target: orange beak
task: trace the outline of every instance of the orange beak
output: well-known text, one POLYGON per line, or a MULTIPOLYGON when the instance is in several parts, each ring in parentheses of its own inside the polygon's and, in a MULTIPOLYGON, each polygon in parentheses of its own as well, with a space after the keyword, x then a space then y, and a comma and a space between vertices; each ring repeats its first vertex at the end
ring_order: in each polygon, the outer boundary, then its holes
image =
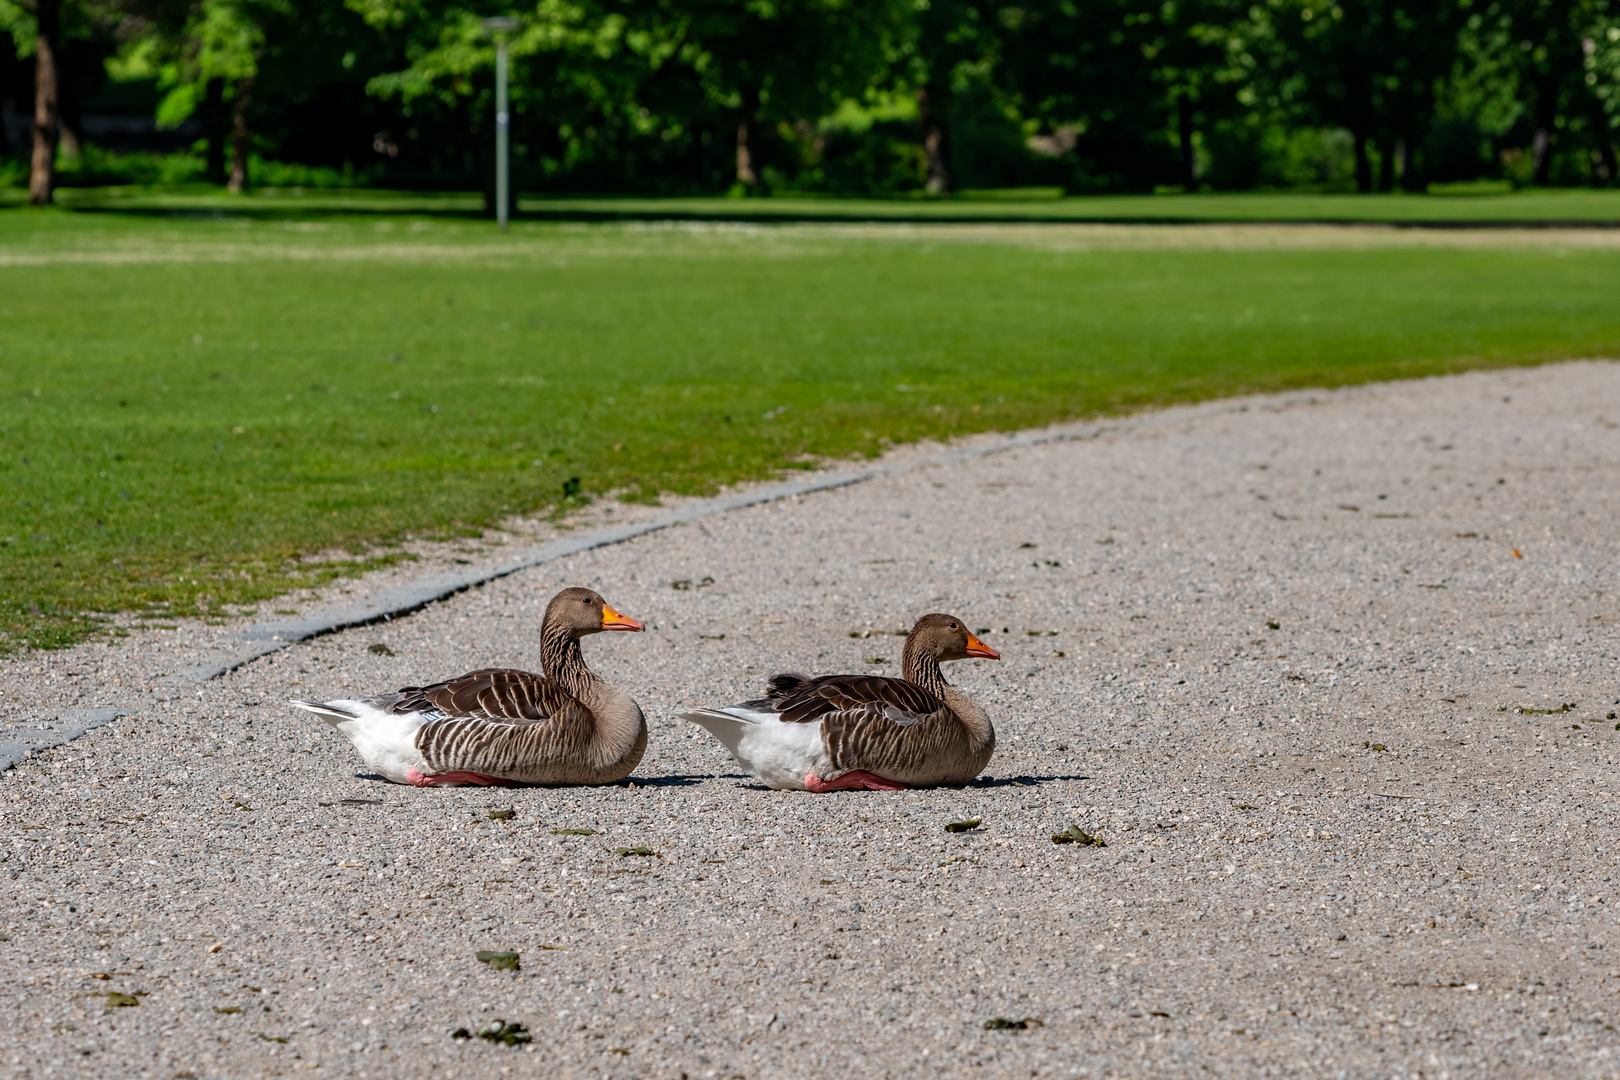
POLYGON ((620 613, 605 603, 603 607, 602 630, 607 631, 641 631, 645 629, 643 624, 620 613))
POLYGON ((984 643, 974 635, 969 633, 966 655, 970 657, 978 657, 996 660, 1000 659, 999 653, 984 643))

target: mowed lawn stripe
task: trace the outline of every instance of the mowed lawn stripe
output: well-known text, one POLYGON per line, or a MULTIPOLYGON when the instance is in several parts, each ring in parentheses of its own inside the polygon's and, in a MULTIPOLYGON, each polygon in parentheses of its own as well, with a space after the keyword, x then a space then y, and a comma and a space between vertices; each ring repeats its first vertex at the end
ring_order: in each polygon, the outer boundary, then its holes
POLYGON ((700 493, 817 458, 876 454, 894 442, 1029 425, 1258 389, 1317 386, 1616 352, 1620 342, 1620 257, 1603 242, 1416 245, 1396 234, 1386 246, 1196 246, 1045 244, 1028 227, 974 228, 970 243, 916 229, 686 228, 520 224, 504 238, 477 222, 328 220, 317 224, 12 213, 0 217, 0 575, 0 640, 59 646, 95 629, 90 613, 126 610, 218 615, 342 570, 298 557, 342 546, 383 560, 401 535, 479 530, 506 513, 546 511, 576 497, 700 493), (54 255, 153 249, 173 256, 132 262, 52 261, 54 255), (298 258, 254 257, 255 245, 299 248, 298 258))

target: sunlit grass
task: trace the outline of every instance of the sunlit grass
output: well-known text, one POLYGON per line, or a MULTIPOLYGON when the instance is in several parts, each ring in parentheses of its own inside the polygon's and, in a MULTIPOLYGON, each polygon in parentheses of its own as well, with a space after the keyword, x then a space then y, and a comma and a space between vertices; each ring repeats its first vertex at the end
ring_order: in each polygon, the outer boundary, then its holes
POLYGON ((1620 352, 1620 257, 1604 239, 1467 236, 1433 247, 1396 232, 1387 243, 1207 241, 1194 232, 1114 238, 1013 229, 667 227, 519 223, 504 237, 482 222, 400 217, 290 221, 8 211, 0 216, 0 617, 1 644, 64 645, 94 630, 96 612, 217 615, 341 571, 296 557, 341 547, 386 561, 390 539, 480 529, 505 514, 557 508, 577 477, 580 498, 704 492, 814 458, 875 454, 894 442, 1002 429, 1252 390, 1316 386, 1620 352))

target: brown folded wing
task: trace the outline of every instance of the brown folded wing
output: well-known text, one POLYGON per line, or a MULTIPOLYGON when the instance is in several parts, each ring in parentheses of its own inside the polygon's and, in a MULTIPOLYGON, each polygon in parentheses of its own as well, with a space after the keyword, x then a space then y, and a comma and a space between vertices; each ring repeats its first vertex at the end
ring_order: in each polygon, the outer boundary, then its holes
POLYGON ((450 680, 424 687, 407 687, 390 696, 385 707, 398 714, 435 710, 453 718, 483 718, 518 723, 531 723, 549 719, 572 707, 579 708, 578 702, 555 682, 540 675, 510 669, 481 669, 450 680))
POLYGON ((760 711, 775 711, 784 722, 801 723, 813 722, 835 712, 849 712, 906 726, 917 723, 945 708, 944 702, 924 689, 904 680, 874 676, 840 675, 810 679, 799 676, 783 675, 772 678, 767 698, 745 703, 743 707, 760 711))

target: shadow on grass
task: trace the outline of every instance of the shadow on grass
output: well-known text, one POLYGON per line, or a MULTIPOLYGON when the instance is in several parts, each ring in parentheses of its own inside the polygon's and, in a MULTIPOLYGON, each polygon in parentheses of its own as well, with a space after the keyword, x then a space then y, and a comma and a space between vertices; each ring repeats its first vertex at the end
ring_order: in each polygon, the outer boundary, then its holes
MULTIPOLYGON (((1142 226, 1236 224, 1348 226, 1374 224, 1425 229, 1620 228, 1620 200, 1608 191, 1579 191, 1562 198, 1531 192, 1465 198, 1436 196, 1398 198, 1300 193, 1163 196, 1128 195, 1025 199, 818 197, 767 198, 594 196, 582 194, 534 195, 519 202, 513 221, 591 223, 666 221, 799 224, 806 223, 976 224, 1006 223, 1142 226)), ((301 220, 418 217, 493 222, 477 192, 376 189, 310 189, 266 188, 240 197, 204 191, 127 187, 59 188, 57 207, 73 213, 120 215, 138 218, 301 220)), ((21 199, 0 198, 0 209, 27 210, 21 199)))

